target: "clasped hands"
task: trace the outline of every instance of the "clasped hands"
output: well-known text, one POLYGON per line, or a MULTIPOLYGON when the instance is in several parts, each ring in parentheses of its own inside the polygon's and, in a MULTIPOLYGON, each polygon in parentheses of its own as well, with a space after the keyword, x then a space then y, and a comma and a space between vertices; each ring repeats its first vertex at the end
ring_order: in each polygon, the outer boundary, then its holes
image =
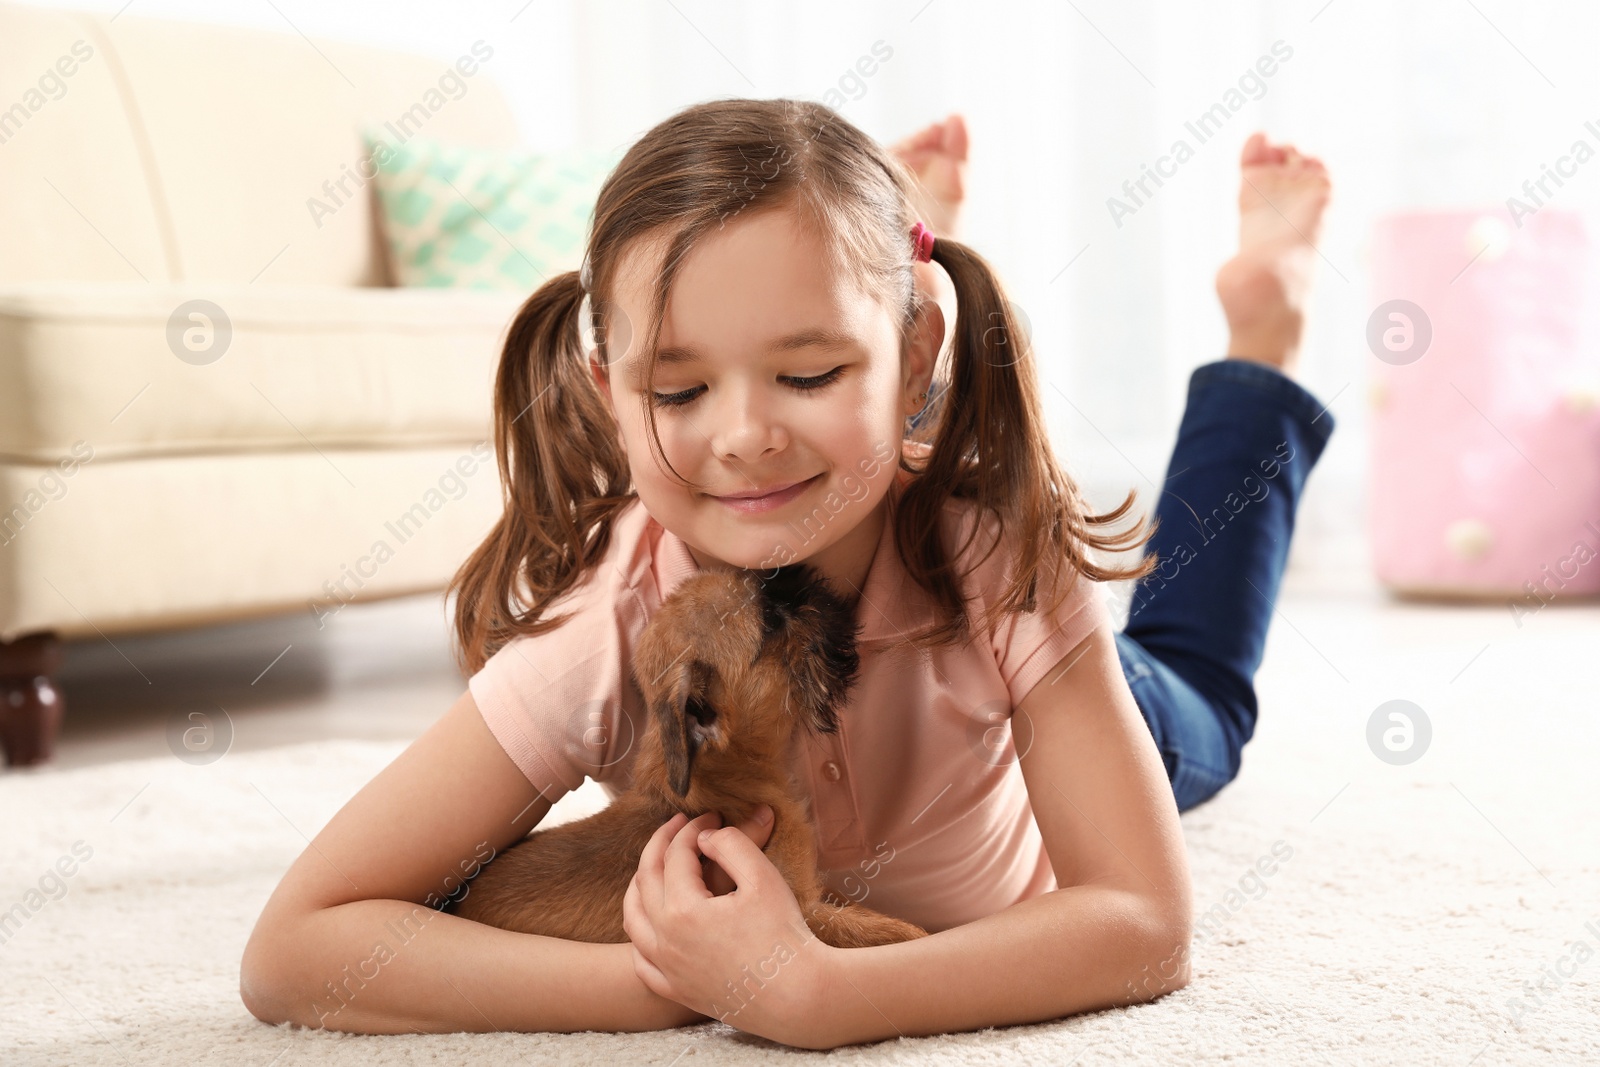
POLYGON ((632 943, 635 971, 650 991, 744 1031, 791 1044, 803 1043, 802 1030, 821 997, 834 949, 811 935, 789 883, 762 850, 772 833, 771 809, 764 805, 744 823, 723 828, 719 813, 709 812, 691 820, 679 812, 656 830, 642 852, 638 868, 623 898, 624 928, 632 943))

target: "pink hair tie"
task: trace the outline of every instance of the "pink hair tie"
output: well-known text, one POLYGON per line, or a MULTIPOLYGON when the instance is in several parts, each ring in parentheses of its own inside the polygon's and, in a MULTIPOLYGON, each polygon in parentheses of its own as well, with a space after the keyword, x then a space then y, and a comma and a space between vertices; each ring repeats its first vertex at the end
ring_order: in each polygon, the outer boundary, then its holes
POLYGON ((935 238, 933 233, 919 220, 910 232, 914 247, 914 260, 921 262, 930 262, 935 238))

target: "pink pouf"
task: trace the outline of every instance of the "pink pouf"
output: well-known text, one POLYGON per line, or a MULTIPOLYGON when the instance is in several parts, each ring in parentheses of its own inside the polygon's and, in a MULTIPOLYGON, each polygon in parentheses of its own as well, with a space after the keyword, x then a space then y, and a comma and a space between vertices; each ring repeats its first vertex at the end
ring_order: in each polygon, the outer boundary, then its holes
POLYGON ((1589 245, 1579 215, 1546 207, 1514 224, 1508 211, 1411 213, 1383 217, 1376 225, 1372 256, 1373 308, 1366 335, 1373 358, 1369 528, 1377 576, 1390 589, 1406 594, 1487 597, 1505 600, 1518 623, 1556 597, 1600 593, 1600 379, 1590 350, 1584 301, 1589 269, 1589 245))

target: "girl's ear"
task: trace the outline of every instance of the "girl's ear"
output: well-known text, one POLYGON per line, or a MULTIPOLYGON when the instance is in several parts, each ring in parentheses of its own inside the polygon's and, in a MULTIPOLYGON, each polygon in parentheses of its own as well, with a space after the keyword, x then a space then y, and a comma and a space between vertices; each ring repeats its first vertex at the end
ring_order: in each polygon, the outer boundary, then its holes
POLYGON ((944 346, 946 323, 942 304, 930 298, 925 300, 912 325, 907 347, 904 387, 906 391, 909 415, 915 415, 919 409, 917 397, 920 393, 929 392, 937 359, 944 346))
POLYGON ((609 378, 605 368, 596 357, 598 353, 592 353, 587 361, 597 386, 611 408, 615 417, 615 407, 610 388, 609 378))
POLYGON ((625 456, 627 453, 626 441, 621 422, 617 415, 615 399, 612 393, 608 374, 597 358, 598 353, 594 353, 586 360, 598 388, 610 412, 613 423, 616 427, 618 446, 625 456))

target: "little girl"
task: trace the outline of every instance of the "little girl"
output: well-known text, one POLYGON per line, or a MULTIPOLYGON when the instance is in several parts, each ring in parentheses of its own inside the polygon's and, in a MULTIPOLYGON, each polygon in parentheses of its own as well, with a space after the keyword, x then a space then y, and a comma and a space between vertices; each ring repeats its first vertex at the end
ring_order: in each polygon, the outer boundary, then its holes
POLYGON ((994 272, 975 251, 934 227, 953 224, 966 135, 955 118, 889 153, 826 106, 796 101, 722 100, 689 108, 653 128, 630 150, 600 191, 583 270, 552 278, 527 299, 510 327, 496 382, 496 437, 506 512, 452 583, 468 692, 328 823, 268 901, 244 954, 240 993, 259 1019, 360 1032, 646 1030, 717 1018, 777 1041, 810 1048, 1032 1021, 1153 998, 1187 983, 1192 899, 1179 815, 1231 781, 1257 717, 1253 685, 1302 487, 1334 420, 1291 378, 1313 242, 1329 187, 1322 164, 1253 136, 1244 148, 1241 251, 1216 280, 1232 332, 1229 358, 1196 369, 1146 555, 1121 569, 1098 557, 1150 538, 1125 525, 1134 499, 1095 515, 1053 457, 1041 413, 1039 372, 994 272), (837 950, 810 938, 791 891, 763 852, 771 812, 722 830, 717 812, 679 814, 659 828, 642 855, 623 908, 629 944, 588 944, 498 930, 440 911, 496 853, 523 838, 563 794, 593 777, 613 796, 625 787, 646 715, 628 675, 632 648, 652 615, 687 575, 708 567, 771 568, 804 560, 856 605, 861 668, 834 735, 806 738, 794 774, 811 799, 823 882, 839 895, 923 925, 932 936, 884 948, 837 950), (1141 577, 1125 631, 1115 634, 1098 582, 1141 577), (937 267, 958 302, 947 368, 938 365, 948 323, 928 290, 937 267))

